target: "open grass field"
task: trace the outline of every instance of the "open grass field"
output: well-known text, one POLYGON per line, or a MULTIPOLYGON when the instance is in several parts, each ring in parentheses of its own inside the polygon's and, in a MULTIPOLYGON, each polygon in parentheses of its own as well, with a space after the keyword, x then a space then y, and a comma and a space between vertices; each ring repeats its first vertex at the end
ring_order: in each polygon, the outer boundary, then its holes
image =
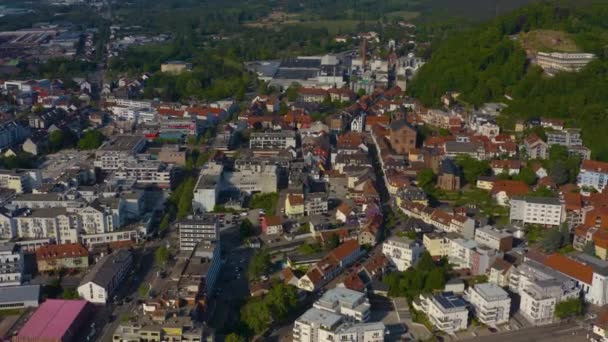
MULTIPOLYGON (((305 26, 311 28, 325 28, 331 34, 337 34, 341 32, 352 32, 356 31, 357 25, 364 21, 356 20, 342 19, 340 20, 322 20, 302 21, 295 23, 289 23, 289 25, 300 25, 305 26)), ((365 24, 371 24, 375 23, 375 21, 365 21, 365 24)))
POLYGON ((540 51, 545 52, 574 52, 579 51, 578 47, 568 33, 562 31, 546 30, 534 30, 529 32, 520 34, 518 38, 523 48, 530 53, 535 53, 540 51))
POLYGON ((396 12, 391 12, 386 15, 389 18, 394 18, 407 21, 408 20, 412 20, 420 16, 420 12, 408 11, 394 11, 396 12))

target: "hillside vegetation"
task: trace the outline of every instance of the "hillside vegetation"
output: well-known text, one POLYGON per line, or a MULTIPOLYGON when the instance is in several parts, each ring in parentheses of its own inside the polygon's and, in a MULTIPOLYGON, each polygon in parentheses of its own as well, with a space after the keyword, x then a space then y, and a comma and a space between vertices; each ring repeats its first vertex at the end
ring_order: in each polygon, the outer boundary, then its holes
POLYGON ((524 32, 516 36, 517 40, 526 51, 530 53, 535 53, 539 51, 550 52, 575 52, 580 51, 574 40, 569 34, 563 31, 549 30, 534 30, 529 32, 524 32))
POLYGON ((420 71, 408 90, 410 94, 419 98, 427 105, 437 105, 442 94, 450 90, 461 91, 463 101, 472 105, 478 105, 488 101, 506 101, 509 106, 504 122, 509 126, 516 120, 541 116, 563 118, 569 125, 582 127, 584 141, 592 151, 594 159, 608 160, 608 146, 605 135, 608 130, 608 61, 606 51, 608 44, 608 1, 569 1, 551 1, 530 5, 471 30, 450 37, 436 50, 431 59, 420 71), (524 49, 512 36, 540 29, 562 31, 568 34, 582 51, 595 53, 599 58, 578 73, 563 73, 551 78, 544 76, 538 67, 529 64, 524 49), (507 101, 504 94, 512 95, 513 101, 507 101))

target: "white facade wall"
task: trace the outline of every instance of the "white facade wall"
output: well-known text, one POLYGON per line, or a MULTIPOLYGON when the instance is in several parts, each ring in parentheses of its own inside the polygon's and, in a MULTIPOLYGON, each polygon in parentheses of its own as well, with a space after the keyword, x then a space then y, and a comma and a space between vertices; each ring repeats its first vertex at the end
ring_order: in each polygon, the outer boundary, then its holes
POLYGON ((565 206, 557 200, 540 198, 521 198, 515 197, 510 200, 510 221, 517 221, 525 223, 557 226, 566 220, 565 210, 565 206))
POLYGON ((414 266, 425 249, 423 246, 406 238, 392 237, 384 242, 382 246, 382 252, 399 271, 404 271, 414 266))

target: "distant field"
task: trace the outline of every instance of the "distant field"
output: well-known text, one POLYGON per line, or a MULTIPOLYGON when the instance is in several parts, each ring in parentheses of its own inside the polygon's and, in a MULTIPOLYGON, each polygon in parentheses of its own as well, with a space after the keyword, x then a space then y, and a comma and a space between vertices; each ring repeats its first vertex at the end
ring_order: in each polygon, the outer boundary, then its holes
POLYGON ((568 33, 562 31, 546 30, 535 30, 527 33, 523 33, 518 36, 518 39, 522 45, 522 47, 531 53, 535 53, 539 51, 548 52, 574 52, 579 51, 578 47, 568 33))
POLYGON ((405 21, 410 20, 417 18, 420 14, 419 12, 407 11, 394 11, 396 12, 391 12, 387 14, 387 17, 392 18, 398 18, 405 21))
MULTIPOLYGON (((325 28, 331 34, 337 34, 340 32, 348 32, 355 31, 358 24, 362 23, 364 21, 356 20, 315 20, 311 21, 303 21, 295 23, 288 23, 291 25, 299 25, 308 27, 313 28, 325 28)), ((372 24, 376 21, 369 21, 365 21, 366 24, 372 24)))
MULTIPOLYGON (((305 26, 313 28, 326 28, 330 34, 336 34, 340 32, 352 32, 356 31, 357 25, 363 22, 366 24, 374 24, 378 21, 372 20, 365 20, 363 21, 359 20, 342 19, 338 20, 310 20, 295 22, 286 22, 285 24, 305 25, 305 26)), ((400 20, 411 20, 419 16, 420 12, 402 11, 395 11, 386 14, 387 18, 396 18, 400 20)))

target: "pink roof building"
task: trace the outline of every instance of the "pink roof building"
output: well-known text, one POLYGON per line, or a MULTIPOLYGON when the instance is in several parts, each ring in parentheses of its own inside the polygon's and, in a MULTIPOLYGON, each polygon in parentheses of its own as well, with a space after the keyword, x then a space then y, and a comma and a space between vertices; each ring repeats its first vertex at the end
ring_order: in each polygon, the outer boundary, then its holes
POLYGON ((60 342, 77 341, 76 335, 87 320, 88 316, 89 306, 88 302, 84 300, 69 300, 49 299, 43 302, 19 332, 17 336, 13 338, 13 342, 30 342, 34 341, 53 342, 60 342))

